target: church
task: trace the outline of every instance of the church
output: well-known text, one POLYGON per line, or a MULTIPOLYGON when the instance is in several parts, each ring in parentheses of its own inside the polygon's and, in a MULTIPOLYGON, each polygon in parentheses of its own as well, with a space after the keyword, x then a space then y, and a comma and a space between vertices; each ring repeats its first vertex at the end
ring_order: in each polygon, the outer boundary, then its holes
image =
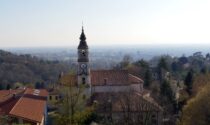
POLYGON ((143 88, 144 81, 140 78, 131 74, 126 70, 91 70, 90 65, 89 53, 89 49, 83 27, 82 28, 82 32, 80 36, 80 41, 77 49, 78 53, 77 66, 77 75, 72 75, 66 74, 62 75, 60 81, 62 85, 66 83, 71 84, 78 85, 82 84, 86 86, 89 97, 88 102, 90 105, 97 102, 98 106, 97 112, 102 115, 108 119, 114 119, 118 124, 122 124, 121 122, 125 123, 124 119, 135 124, 144 124, 146 118, 151 125, 161 125, 161 114, 163 110, 155 101, 150 95, 149 91, 143 88))
POLYGON ((67 77, 71 77, 72 82, 74 82, 74 84, 81 84, 88 85, 91 93, 102 92, 123 92, 128 91, 132 89, 140 93, 145 92, 143 88, 143 80, 131 74, 129 74, 127 70, 91 70, 90 66, 89 57, 89 48, 86 41, 86 38, 83 27, 82 30, 82 32, 80 36, 80 41, 77 49, 78 49, 77 69, 77 75, 75 76, 65 76, 67 77))

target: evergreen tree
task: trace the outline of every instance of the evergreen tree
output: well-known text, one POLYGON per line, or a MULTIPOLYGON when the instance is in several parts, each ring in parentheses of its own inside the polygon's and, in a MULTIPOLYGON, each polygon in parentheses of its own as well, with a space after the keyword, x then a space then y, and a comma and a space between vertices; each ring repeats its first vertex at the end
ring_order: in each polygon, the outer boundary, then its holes
POLYGON ((149 87, 151 83, 152 79, 151 77, 151 73, 149 69, 147 69, 145 73, 144 82, 144 87, 149 87))
POLYGON ((161 85, 160 89, 161 91, 161 95, 165 96, 165 98, 166 96, 168 100, 173 101, 174 101, 174 95, 169 82, 165 80, 164 80, 162 84, 161 85))
POLYGON ((206 67, 202 67, 200 71, 203 75, 204 74, 208 73, 208 71, 206 67))
POLYGON ((142 59, 134 63, 135 65, 141 67, 145 68, 149 68, 149 65, 147 61, 146 63, 146 61, 142 59))
POLYGON ((40 89, 41 87, 41 86, 40 82, 36 82, 35 85, 35 89, 40 89))
POLYGON ((0 84, 0 90, 3 90, 4 88, 2 84, 0 84))
POLYGON ((187 74, 187 76, 185 78, 185 82, 184 82, 187 88, 186 87, 187 92, 191 95, 192 93, 193 79, 193 72, 191 69, 187 74))
POLYGON ((168 70, 168 65, 166 59, 164 57, 160 57, 162 58, 160 59, 158 64, 158 68, 161 68, 165 70, 168 70))
POLYGON ((9 84, 8 83, 6 88, 7 90, 11 89, 11 85, 9 84))
POLYGON ((163 75, 162 77, 163 74, 164 69, 166 71, 168 71, 168 65, 165 58, 163 56, 159 61, 158 66, 158 70, 159 80, 162 81, 163 81, 163 75))

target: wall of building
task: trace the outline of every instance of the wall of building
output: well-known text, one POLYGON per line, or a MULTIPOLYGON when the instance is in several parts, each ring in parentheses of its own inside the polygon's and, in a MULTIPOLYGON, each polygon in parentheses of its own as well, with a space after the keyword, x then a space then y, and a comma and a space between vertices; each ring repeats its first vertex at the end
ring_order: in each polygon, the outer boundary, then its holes
POLYGON ((124 123, 125 117, 126 116, 128 116, 129 114, 130 118, 129 120, 130 120, 134 122, 140 123, 141 124, 145 124, 145 121, 146 119, 149 124, 150 122, 150 125, 161 125, 161 117, 160 112, 153 111, 149 112, 151 111, 146 112, 148 111, 141 111, 139 112, 128 112, 130 113, 126 112, 127 113, 121 112, 113 112, 109 113, 111 112, 104 113, 102 114, 106 117, 110 117, 115 121, 118 123, 122 123, 120 122, 124 123))
POLYGON ((59 94, 52 94, 54 95, 49 95, 48 98, 48 103, 52 104, 51 103, 53 104, 59 101, 60 97, 59 99, 59 94))
POLYGON ((131 84, 133 85, 129 85, 125 86, 127 85, 123 86, 108 86, 110 85, 104 86, 92 86, 92 93, 97 92, 129 92, 130 90, 134 90, 139 92, 143 91, 143 85, 141 84, 131 84))

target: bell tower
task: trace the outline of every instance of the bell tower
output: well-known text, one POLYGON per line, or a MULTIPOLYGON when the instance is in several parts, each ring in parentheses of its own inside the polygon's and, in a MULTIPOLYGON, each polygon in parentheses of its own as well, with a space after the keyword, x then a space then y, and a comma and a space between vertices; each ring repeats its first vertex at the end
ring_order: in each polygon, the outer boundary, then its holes
POLYGON ((78 48, 78 65, 77 70, 78 84, 83 84, 91 86, 89 85, 91 85, 90 82, 90 72, 89 59, 89 55, 88 46, 86 42, 86 35, 85 37, 83 26, 82 27, 82 32, 80 36, 80 42, 78 48))

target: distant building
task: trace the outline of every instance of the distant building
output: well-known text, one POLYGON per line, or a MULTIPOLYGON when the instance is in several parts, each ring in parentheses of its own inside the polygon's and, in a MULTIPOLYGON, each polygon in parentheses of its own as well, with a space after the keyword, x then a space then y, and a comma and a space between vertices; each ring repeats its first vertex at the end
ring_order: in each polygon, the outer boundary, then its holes
POLYGON ((40 125, 46 125, 47 120, 47 99, 48 93, 46 90, 42 89, 32 89, 27 88, 27 89, 7 90, 1 90, 0 93, 0 117, 1 115, 0 123, 5 122, 9 124, 21 124, 40 125), (6 119, 4 119, 4 117, 9 117, 6 119))
MULTIPOLYGON (((86 91, 90 98, 88 101, 89 104, 96 102, 100 104, 98 112, 104 115, 111 111, 104 110, 100 112, 100 108, 108 105, 106 104, 110 102, 112 117, 114 120, 117 116, 122 116, 123 111, 122 108, 118 105, 121 100, 126 101, 124 95, 130 96, 131 95, 130 99, 130 103, 133 104, 139 105, 139 106, 144 104, 143 109, 138 109, 132 106, 132 111, 127 111, 132 113, 132 115, 138 115, 135 113, 142 114, 149 113, 153 116, 153 121, 151 125, 161 125, 161 117, 162 109, 150 96, 149 91, 144 89, 143 86, 144 81, 140 78, 131 74, 126 70, 91 70, 89 63, 89 48, 86 41, 86 36, 82 27, 82 32, 80 38, 80 42, 78 48, 78 59, 77 74, 75 75, 67 74, 63 74, 59 82, 63 85, 73 85, 77 86, 81 84, 86 85, 87 87, 86 91), (113 96, 114 97, 106 99, 106 97, 113 96)), ((119 117, 117 118, 123 118, 119 117)), ((141 116, 144 117, 146 116, 141 116)))

